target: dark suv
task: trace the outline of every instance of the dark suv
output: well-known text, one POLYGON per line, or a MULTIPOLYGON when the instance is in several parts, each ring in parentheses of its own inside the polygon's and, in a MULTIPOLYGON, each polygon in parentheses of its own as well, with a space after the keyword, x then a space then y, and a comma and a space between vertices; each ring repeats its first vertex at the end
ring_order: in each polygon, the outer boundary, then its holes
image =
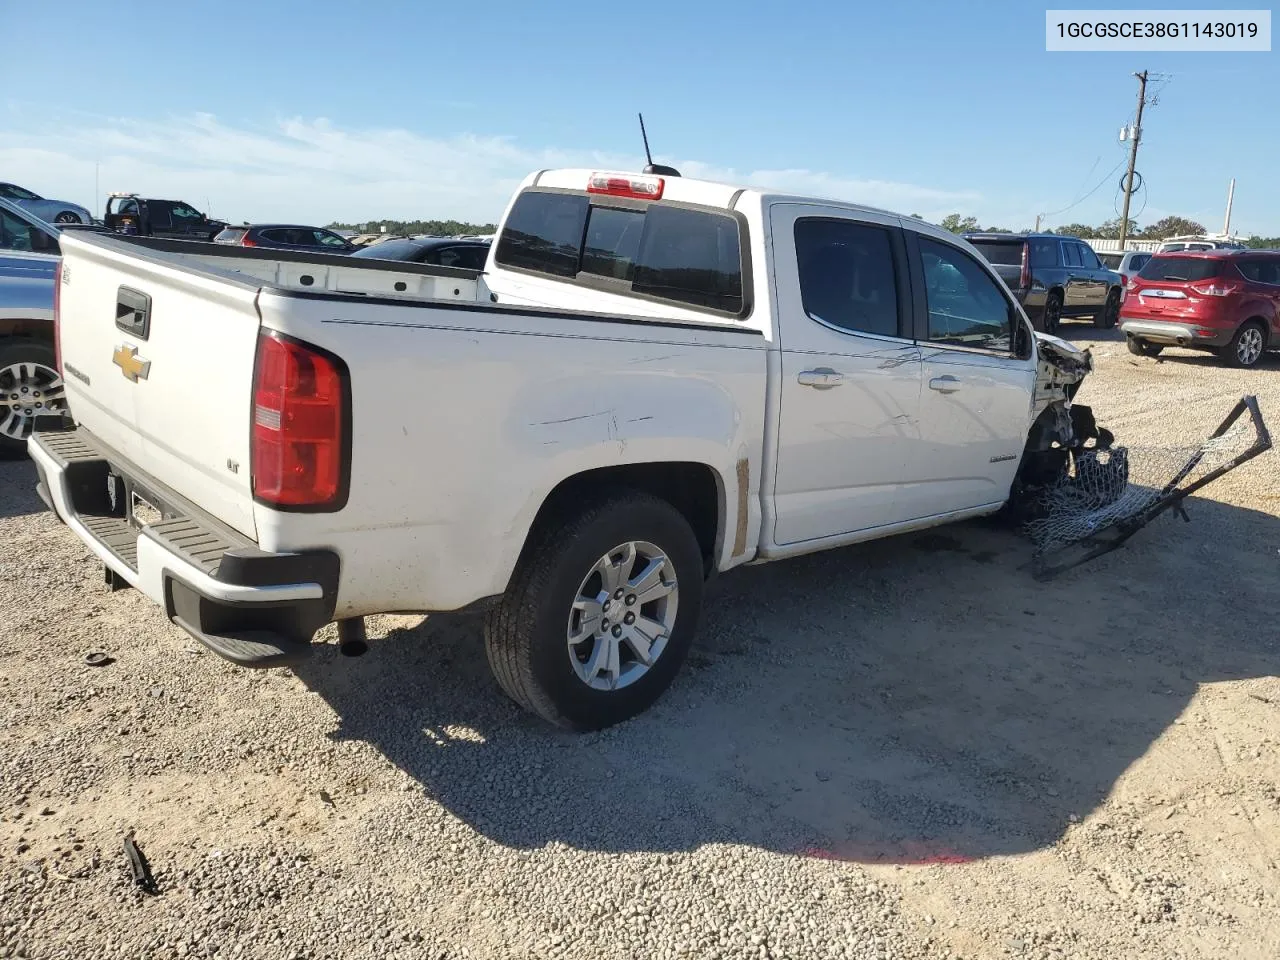
POLYGON ((107 228, 121 234, 169 239, 209 241, 227 226, 225 222, 212 220, 189 204, 179 201, 143 198, 135 194, 111 194, 103 221, 107 228))
POLYGON ((1046 234, 971 233, 963 235, 992 265, 1024 308, 1038 330, 1054 334, 1064 317, 1092 317, 1094 326, 1103 329, 1115 327, 1119 314, 1123 284, 1121 275, 1106 268, 1090 246, 1077 238, 1046 234))

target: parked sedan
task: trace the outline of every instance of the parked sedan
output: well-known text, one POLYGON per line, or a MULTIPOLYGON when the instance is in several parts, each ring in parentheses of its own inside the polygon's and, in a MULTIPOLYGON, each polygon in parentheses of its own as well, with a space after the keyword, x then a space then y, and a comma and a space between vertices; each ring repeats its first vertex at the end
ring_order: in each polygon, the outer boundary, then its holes
POLYGON ((227 227, 214 237, 215 243, 312 253, 323 252, 338 254, 351 253, 357 249, 349 240, 327 229, 301 225, 279 224, 260 224, 227 227))
POLYGON ((360 248, 351 256, 365 258, 395 260, 479 270, 484 270, 491 242, 485 240, 444 237, 409 237, 391 239, 360 248))
POLYGON ((40 219, 50 223, 67 224, 91 224, 93 220, 91 213, 82 206, 65 201, 45 199, 29 190, 11 183, 0 182, 0 198, 6 199, 29 211, 40 219))

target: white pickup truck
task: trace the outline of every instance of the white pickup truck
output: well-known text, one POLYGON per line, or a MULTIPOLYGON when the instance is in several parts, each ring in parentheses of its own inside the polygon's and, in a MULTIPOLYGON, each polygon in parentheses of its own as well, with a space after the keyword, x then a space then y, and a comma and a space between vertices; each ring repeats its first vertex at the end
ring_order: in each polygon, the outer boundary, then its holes
POLYGON ((58 364, 66 383, 71 416, 41 421, 29 444, 44 499, 105 564, 110 585, 137 587, 212 651, 245 666, 289 665, 310 654, 315 631, 335 619, 355 637, 367 613, 454 611, 489 599, 484 642, 498 682, 519 703, 562 727, 596 729, 639 713, 670 684, 692 643, 705 579, 718 572, 999 511, 1020 485, 1057 472, 1079 438, 1071 398, 1092 365, 1087 352, 1036 333, 993 269, 961 239, 921 221, 870 208, 664 175, 558 170, 528 176, 509 206, 483 272, 360 259, 77 234, 64 238, 57 307, 58 364))

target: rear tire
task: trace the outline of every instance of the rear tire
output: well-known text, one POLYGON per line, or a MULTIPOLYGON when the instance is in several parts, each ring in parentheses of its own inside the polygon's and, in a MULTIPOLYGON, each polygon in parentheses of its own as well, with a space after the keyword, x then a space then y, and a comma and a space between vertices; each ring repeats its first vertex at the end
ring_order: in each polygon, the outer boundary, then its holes
POLYGON ((1236 332, 1229 344, 1220 350, 1220 356, 1230 365, 1237 368, 1252 368, 1258 364, 1266 350, 1266 331, 1259 321, 1249 321, 1242 325, 1236 332))
POLYGON ((65 390, 61 377, 57 374, 54 350, 48 343, 30 338, 17 337, 0 340, 0 459, 16 459, 26 456, 27 439, 31 435, 35 416, 59 413, 66 409, 65 390))
POLYGON ((1126 337, 1126 343, 1128 350, 1131 354, 1153 358, 1159 356, 1163 349, 1163 345, 1149 343, 1133 336, 1126 337))
POLYGON ((496 680, 514 701, 559 727, 581 731, 600 729, 629 719, 649 707, 670 685, 688 653, 699 615, 704 575, 701 550, 687 519, 668 502, 639 491, 620 490, 577 505, 540 524, 523 553, 503 599, 489 611, 485 625, 486 652, 496 680))
POLYGON ((1061 293, 1055 291, 1048 294, 1041 316, 1041 328, 1043 332, 1056 335, 1061 323, 1063 300, 1061 293))
POLYGON ((1112 290, 1108 295, 1103 312, 1094 317, 1094 327, 1100 329, 1111 329, 1115 327, 1118 320, 1120 307, 1120 295, 1118 290, 1112 290))

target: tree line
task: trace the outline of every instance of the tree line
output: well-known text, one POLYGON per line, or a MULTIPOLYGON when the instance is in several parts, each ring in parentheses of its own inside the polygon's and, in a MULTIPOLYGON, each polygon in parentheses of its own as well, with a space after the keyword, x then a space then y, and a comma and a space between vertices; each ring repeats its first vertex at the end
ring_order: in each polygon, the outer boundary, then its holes
POLYGON ((353 230, 363 233, 375 234, 380 233, 385 225, 387 235, 422 235, 445 236, 482 235, 494 233, 497 228, 496 224, 476 224, 451 220, 418 220, 414 221, 380 220, 355 224, 334 222, 327 225, 327 229, 342 230, 353 230))
MULTIPOLYGON (((1144 228, 1131 221, 1128 235, 1129 239, 1162 240, 1175 236, 1204 235, 1208 232, 1202 224, 1183 217, 1168 216, 1144 228)), ((1043 232, 1086 239, 1120 239, 1120 218, 1113 218, 1097 226, 1080 223, 1071 223, 1043 232)), ((1002 233, 1013 233, 1007 228, 996 226, 981 227, 978 220, 973 216, 962 217, 954 212, 943 218, 940 224, 944 229, 957 234, 977 232, 1002 233)), ((1254 237, 1244 241, 1248 247, 1258 249, 1280 248, 1280 237, 1254 237)), ((1031 232, 1030 228, 1017 232, 1031 232)), ((917 214, 912 214, 918 219, 923 219, 917 214)))

